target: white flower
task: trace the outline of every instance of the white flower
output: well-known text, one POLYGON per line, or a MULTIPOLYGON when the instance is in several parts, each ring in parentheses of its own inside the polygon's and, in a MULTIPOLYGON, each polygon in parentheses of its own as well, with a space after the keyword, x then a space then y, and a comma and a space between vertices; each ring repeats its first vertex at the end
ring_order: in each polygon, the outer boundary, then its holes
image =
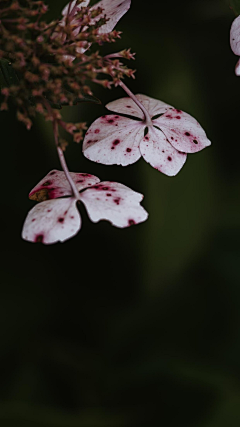
POLYGON ((89 174, 83 173, 70 173, 79 193, 79 200, 75 197, 73 197, 71 187, 62 171, 53 170, 46 175, 33 189, 29 195, 31 199, 42 202, 38 204, 29 212, 24 224, 22 232, 22 238, 28 241, 35 242, 41 242, 45 244, 51 244, 59 241, 63 242, 77 234, 81 227, 81 217, 77 207, 77 203, 83 203, 91 220, 95 222, 102 220, 109 220, 115 227, 124 228, 145 221, 149 215, 140 204, 144 196, 119 183, 113 182, 100 182, 99 178, 89 174))
POLYGON ((205 132, 198 122, 188 114, 169 105, 163 102, 144 95, 136 95, 137 101, 138 99, 147 111, 150 117, 150 123, 146 123, 144 114, 141 110, 131 98, 121 98, 106 105, 106 108, 118 114, 112 115, 103 116, 94 121, 86 133, 83 143, 83 152, 86 157, 93 161, 108 165, 115 164, 125 166, 136 162, 141 156, 156 169, 167 175, 172 176, 176 175, 185 163, 187 157, 187 153, 194 153, 199 151, 211 144, 207 138, 205 132), (133 116, 132 118, 125 117, 118 115, 119 114, 127 114, 133 116))
MULTIPOLYGON (((240 56, 240 16, 238 16, 233 22, 230 31, 230 45, 232 50, 235 55, 240 56)), ((240 59, 239 59, 236 65, 235 70, 235 74, 238 76, 240 76, 240 59)))

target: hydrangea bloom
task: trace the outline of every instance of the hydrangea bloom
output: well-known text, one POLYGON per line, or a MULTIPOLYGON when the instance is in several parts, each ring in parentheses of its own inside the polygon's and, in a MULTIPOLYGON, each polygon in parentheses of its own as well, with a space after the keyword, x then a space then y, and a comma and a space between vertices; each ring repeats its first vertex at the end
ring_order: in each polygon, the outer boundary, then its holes
POLYGON ((108 165, 115 164, 125 166, 136 162, 141 156, 156 169, 169 176, 173 176, 177 174, 184 164, 187 157, 187 153, 194 153, 199 151, 211 144, 207 138, 205 132, 198 122, 188 114, 169 105, 161 101, 140 94, 135 96, 148 112, 151 119, 148 123, 144 114, 135 102, 130 98, 122 98, 105 105, 108 109, 118 114, 104 116, 100 117, 91 125, 86 134, 83 143, 83 150, 85 157, 93 161, 108 165), (133 116, 132 118, 125 117, 118 115, 119 114, 127 114, 133 116))
POLYGON ((33 242, 41 242, 45 244, 50 244, 60 241, 62 242, 77 234, 81 227, 81 218, 76 204, 82 202, 85 206, 89 216, 93 222, 97 222, 101 220, 109 220, 115 227, 124 228, 145 221, 149 215, 140 204, 144 196, 119 183, 113 182, 100 182, 99 178, 89 174, 83 173, 70 173, 79 193, 79 199, 72 196, 72 191, 69 183, 63 171, 53 170, 46 175, 33 189, 29 195, 30 199, 40 201, 28 214, 23 227, 22 234, 23 239, 33 242))
MULTIPOLYGON (((233 22, 230 31, 230 45, 232 50, 235 55, 240 56, 240 16, 238 16, 233 22)), ((240 76, 240 59, 239 59, 236 65, 235 70, 235 74, 238 76, 240 76)))

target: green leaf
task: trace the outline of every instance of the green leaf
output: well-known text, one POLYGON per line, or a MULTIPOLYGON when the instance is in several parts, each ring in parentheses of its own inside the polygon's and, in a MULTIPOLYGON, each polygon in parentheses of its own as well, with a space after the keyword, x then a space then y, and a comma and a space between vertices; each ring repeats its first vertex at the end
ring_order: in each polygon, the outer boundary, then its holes
POLYGON ((19 80, 17 75, 10 61, 3 58, 1 59, 0 60, 0 86, 1 88, 8 87, 19 84, 19 80))
POLYGON ((230 0, 230 5, 233 10, 234 11, 236 15, 240 15, 240 0, 230 0))

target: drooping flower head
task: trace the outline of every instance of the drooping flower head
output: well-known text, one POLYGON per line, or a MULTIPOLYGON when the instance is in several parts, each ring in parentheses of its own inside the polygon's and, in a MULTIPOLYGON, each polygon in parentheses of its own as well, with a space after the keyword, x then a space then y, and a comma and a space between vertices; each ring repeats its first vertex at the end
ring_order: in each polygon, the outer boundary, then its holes
POLYGON ((29 195, 30 199, 41 202, 34 207, 28 214, 23 227, 22 234, 23 239, 33 242, 41 242, 45 244, 51 244, 59 241, 63 242, 77 234, 81 227, 81 217, 77 207, 77 203, 83 203, 91 220, 95 222, 102 220, 110 221, 115 227, 124 228, 145 221, 149 215, 140 204, 143 197, 141 194, 134 191, 122 184, 115 182, 102 182, 95 176, 85 173, 70 173, 73 180, 79 193, 79 198, 73 197, 70 185, 62 171, 54 170, 46 175, 33 189, 29 195))
MULTIPOLYGON (((240 57, 240 16, 238 16, 233 22, 230 31, 230 45, 232 50, 234 54, 240 57)), ((235 67, 235 74, 238 76, 240 76, 240 59, 239 59, 235 67)))
POLYGON ((86 157, 93 161, 108 165, 115 164, 125 166, 136 162, 141 156, 156 169, 169 176, 173 176, 177 174, 184 164, 187 157, 187 153, 195 153, 210 145, 210 141, 207 138, 205 132, 198 122, 188 114, 169 105, 161 101, 139 94, 136 98, 148 113, 149 118, 148 122, 143 112, 131 98, 121 98, 106 105, 106 108, 118 114, 102 116, 91 125, 86 134, 83 143, 83 152, 86 157), (127 114, 132 116, 132 118, 124 117, 119 114, 127 114))

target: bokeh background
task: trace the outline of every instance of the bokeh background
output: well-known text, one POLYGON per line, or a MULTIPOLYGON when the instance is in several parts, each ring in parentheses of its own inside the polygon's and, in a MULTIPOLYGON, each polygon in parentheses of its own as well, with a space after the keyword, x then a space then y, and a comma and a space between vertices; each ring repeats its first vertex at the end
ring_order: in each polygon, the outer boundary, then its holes
MULTIPOLYGON (((142 160, 126 168, 95 164, 82 157, 80 145, 70 143, 66 155, 70 170, 95 174, 103 180, 116 180, 146 195, 143 204, 150 214, 147 223, 121 230, 113 227, 108 222, 91 223, 84 211, 82 230, 76 237, 63 244, 48 246, 27 243, 20 238, 23 221, 34 202, 28 200, 28 192, 50 169, 60 168, 50 127, 38 118, 30 133, 15 120, 14 111, 1 113, 1 214, 0 385, 0 426, 8 427, 240 427, 240 171, 239 166, 240 144, 240 108, 239 101, 240 79, 234 75, 235 57, 229 48, 229 31, 234 15, 227 0, 208 0, 156 1, 133 0, 131 9, 116 27, 124 33, 116 45, 106 45, 102 50, 107 53, 130 47, 137 55, 132 67, 137 69, 136 80, 127 82, 134 93, 142 93, 162 100, 195 116, 208 134, 213 146, 197 154, 190 155, 182 171, 174 179, 164 176, 142 160)), ((105 90, 96 86, 94 90, 104 105, 88 105, 64 109, 66 119, 91 122, 105 111, 104 104, 124 95, 121 89, 105 90)), ((66 0, 49 0, 49 20, 61 12, 66 0)))

